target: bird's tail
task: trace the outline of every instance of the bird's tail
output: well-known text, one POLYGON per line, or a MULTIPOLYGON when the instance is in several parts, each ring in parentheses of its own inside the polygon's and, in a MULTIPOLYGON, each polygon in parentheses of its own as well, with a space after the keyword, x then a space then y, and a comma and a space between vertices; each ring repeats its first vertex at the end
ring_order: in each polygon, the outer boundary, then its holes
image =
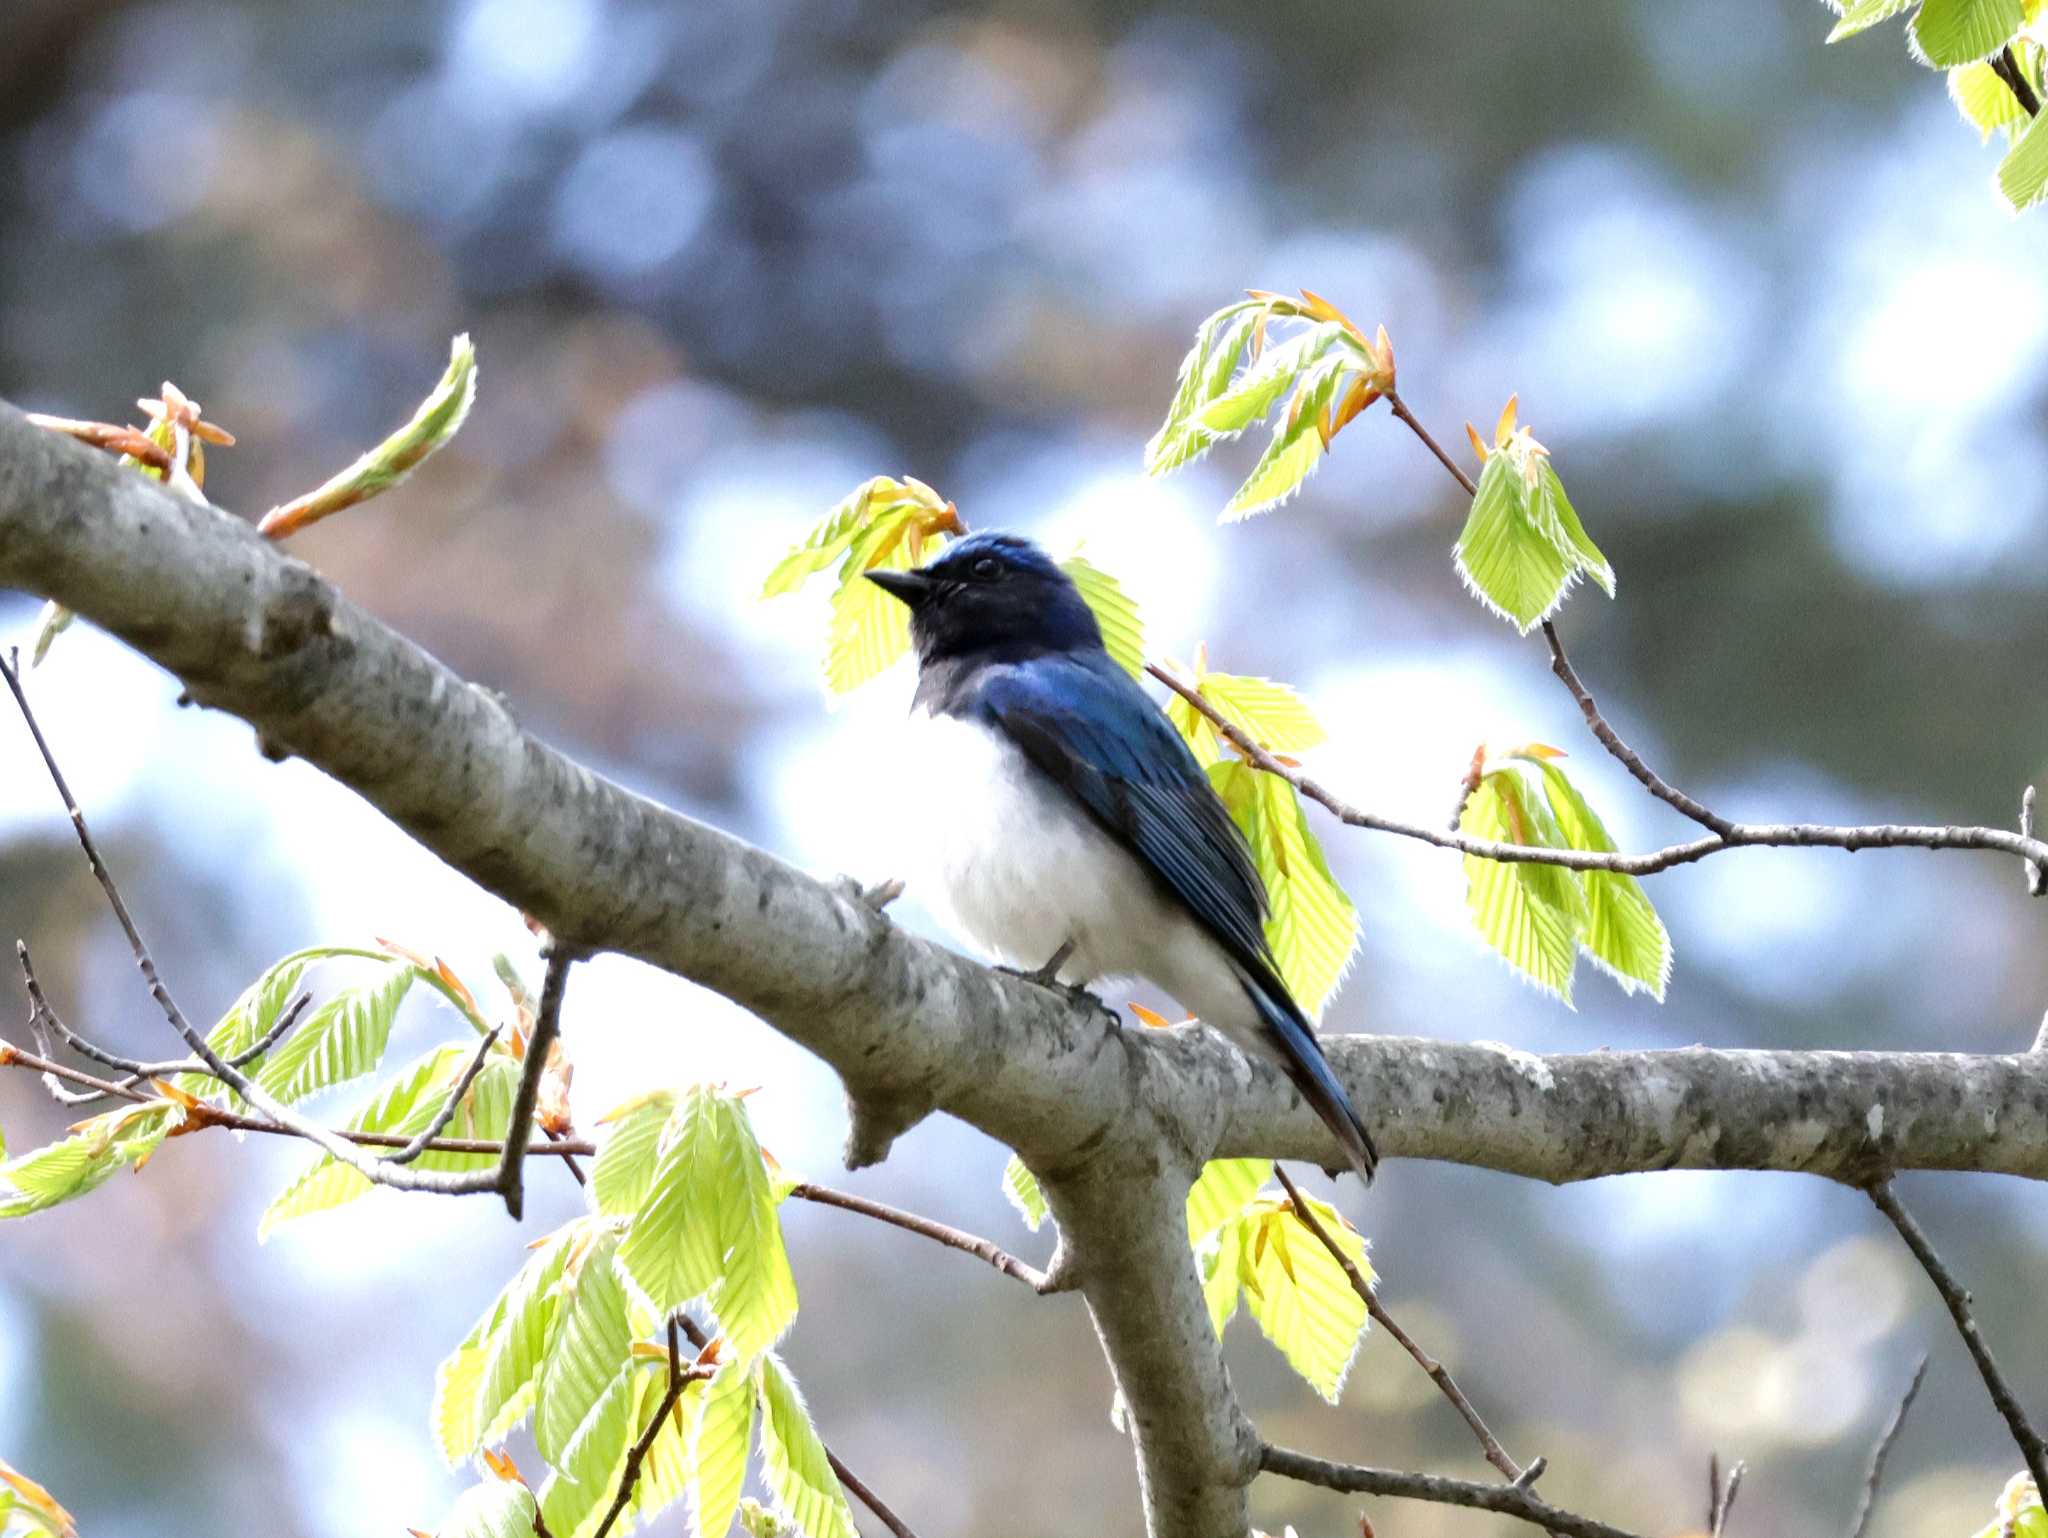
POLYGON ((1265 1026, 1279 1062, 1301 1094, 1343 1146, 1357 1172, 1367 1184, 1372 1184, 1379 1158, 1373 1139, 1332 1069, 1311 1026, 1284 989, 1246 975, 1244 985, 1265 1026))

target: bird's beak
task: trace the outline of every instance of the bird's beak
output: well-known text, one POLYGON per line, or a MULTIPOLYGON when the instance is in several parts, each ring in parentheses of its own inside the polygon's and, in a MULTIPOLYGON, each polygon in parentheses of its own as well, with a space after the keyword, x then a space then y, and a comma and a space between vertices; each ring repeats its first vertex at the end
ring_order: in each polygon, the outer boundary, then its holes
POLYGON ((908 571, 878 569, 865 572, 866 578, 914 610, 924 602, 935 585, 933 580, 920 571, 908 571))

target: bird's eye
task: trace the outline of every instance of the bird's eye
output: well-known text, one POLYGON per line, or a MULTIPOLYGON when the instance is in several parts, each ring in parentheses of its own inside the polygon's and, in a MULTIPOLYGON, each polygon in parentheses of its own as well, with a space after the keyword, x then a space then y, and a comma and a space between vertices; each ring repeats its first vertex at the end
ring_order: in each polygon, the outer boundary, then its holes
POLYGON ((980 580, 992 580, 998 575, 999 565, 994 558, 985 556, 976 560, 970 568, 972 576, 980 580))

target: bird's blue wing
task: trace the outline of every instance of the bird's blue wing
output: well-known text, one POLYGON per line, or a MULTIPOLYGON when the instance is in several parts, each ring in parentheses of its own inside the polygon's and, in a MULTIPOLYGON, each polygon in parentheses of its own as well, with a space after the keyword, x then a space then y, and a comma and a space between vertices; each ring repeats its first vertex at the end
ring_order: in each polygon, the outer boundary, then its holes
POLYGON ((982 669, 964 706, 1007 734, 1033 764, 1078 801, 1102 828, 1136 855, 1243 966, 1269 978, 1274 969, 1263 926, 1267 896, 1242 834, 1170 721, 1121 667, 1102 654, 1046 656, 982 669))

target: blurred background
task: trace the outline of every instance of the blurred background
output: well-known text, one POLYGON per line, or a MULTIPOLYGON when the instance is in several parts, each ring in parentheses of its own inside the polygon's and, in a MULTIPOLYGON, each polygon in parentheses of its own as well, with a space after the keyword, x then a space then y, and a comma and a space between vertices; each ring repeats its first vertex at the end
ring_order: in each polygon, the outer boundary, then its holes
MULTIPOLYGON (((757 603, 766 568, 833 501, 871 473, 915 473, 991 524, 1086 548, 1142 599, 1151 651, 1298 683, 1332 729, 1312 768, 1358 803, 1435 821, 1480 738, 1562 744, 1625 846, 1687 835, 1587 740, 1542 656, 1460 592, 1447 554, 1463 512, 1442 471, 1380 410, 1350 428, 1303 497, 1249 526, 1215 525, 1254 443, 1162 483, 1137 472, 1195 323, 1246 286, 1314 288, 1396 340, 1404 396, 1447 444, 1514 392, 1621 577, 1616 602, 1582 588, 1561 617, 1577 662, 1623 732, 1677 782, 1743 818, 2012 822, 2021 785, 2047 774, 2043 222, 2006 213, 1981 150, 1893 26, 1827 51, 1821 4, 1039 4, 954 8, 918 0, 481 0, 427 4, 9 0, 0 55, 0 394, 26 408, 122 420, 169 376, 242 440, 211 458, 213 499, 251 517, 319 481, 409 413, 464 330, 482 355, 480 403, 459 440, 400 493, 301 536, 292 549, 606 773, 820 872, 885 878, 928 787, 890 754, 907 674, 831 705, 820 685, 824 593, 757 603)), ((1800 1537, 1845 1531, 1870 1445, 1923 1349, 1935 1358, 1874 1528, 1888 1538, 1977 1528, 2017 1459, 1926 1282, 1857 1195, 1796 1176, 1644 1175, 1561 1190, 1461 1169, 1397 1163, 1369 1198, 1346 1186, 1397 1315, 1449 1363, 1517 1456, 1548 1455, 1550 1496, 1651 1534, 1699 1527, 1709 1451, 1751 1462, 1732 1531, 1800 1537)), ((544 1170, 524 1229, 491 1207, 382 1194, 256 1245, 255 1216, 304 1155, 210 1136, 180 1142, 91 1198, 0 1231, 0 1453, 50 1484, 92 1538, 183 1532, 333 1538, 435 1526, 457 1487, 425 1434, 432 1368, 577 1192, 544 1170)), ((1502 1040, 1536 1052, 1654 1045, 2015 1050, 2048 1004, 2043 918, 2007 862, 1973 854, 1738 852, 1653 879, 1678 962, 1661 1008, 1581 968, 1576 1013, 1514 981, 1467 928, 1457 860, 1320 822, 1365 934, 1330 1027, 1502 1040)), ((493 950, 538 971, 519 921, 302 764, 267 765, 237 722, 174 708, 175 682, 80 625, 31 679, 39 711, 187 1011, 210 1017, 285 950, 383 935, 447 957, 486 994, 493 950)), ((1135 1532, 1135 1477, 1079 1301, 1040 1301, 975 1263, 843 1214, 787 1213, 804 1305, 788 1354, 833 1445, 927 1536, 1135 1532)), ((859 1177, 837 1169, 843 1116, 832 1075, 730 1005, 633 964, 604 959, 575 973, 565 1014, 581 1125, 652 1082, 753 1082, 762 1137, 785 1164, 1044 1253, 997 1194, 1001 1149, 935 1120, 859 1177)), ((21 730, 0 722, 0 932, 29 939, 61 1008, 130 1051, 169 1050, 21 730)), ((1345 1459, 1483 1475, 1466 1430, 1390 1342, 1367 1342, 1339 1409, 1323 1407, 1242 1319, 1227 1352, 1267 1436, 1345 1459)), ((1901 1185, 1969 1284, 2010 1374, 2048 1407, 2048 1199, 2015 1181, 1919 1177, 1901 1185)), ((1259 1525, 1325 1538, 1356 1532, 1357 1502, 1267 1480, 1253 1491, 1259 1525)), ((68 1121, 26 1074, 0 1077, 0 1120, 19 1151, 68 1121)), ((1479 1513, 1379 1504, 1388 1538, 1504 1531, 1479 1513)), ((400 1021, 401 1054, 461 1030, 422 1001, 400 1021)), ((0 593, 0 635, 25 639, 36 603, 0 593)))

